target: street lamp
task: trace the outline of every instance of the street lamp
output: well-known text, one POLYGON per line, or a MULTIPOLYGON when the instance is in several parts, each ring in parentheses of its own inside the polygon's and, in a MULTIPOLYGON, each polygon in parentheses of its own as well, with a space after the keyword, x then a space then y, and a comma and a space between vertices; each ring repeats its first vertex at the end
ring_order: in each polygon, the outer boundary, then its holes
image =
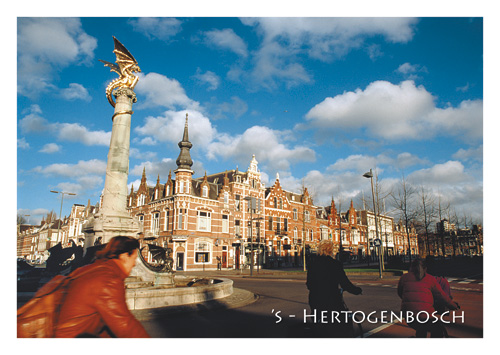
POLYGON ((250 222, 250 246, 251 250, 250 265, 250 276, 254 275, 253 274, 253 260, 254 256, 253 245, 253 211, 256 207, 256 202, 255 197, 250 196, 246 196, 245 198, 244 196, 244 200, 248 201, 248 205, 250 209, 250 215, 251 213, 250 222))
MULTIPOLYGON (((373 180, 373 176, 372 169, 370 169, 370 171, 364 174, 363 173, 363 177, 368 178, 370 178, 371 184, 372 196, 374 212, 375 221, 376 237, 376 242, 380 242, 379 238, 378 229, 377 215, 375 201, 374 193, 373 180)), ((382 278, 382 266, 380 248, 379 251, 379 277, 382 278)), ((368 241, 367 245, 369 251, 369 239, 368 237, 368 241)), ((374 245, 375 247, 375 242, 374 245)))
POLYGON ((59 217, 58 232, 57 237, 58 241, 60 237, 59 232, 60 234, 60 228, 62 221, 61 222, 62 214, 62 210, 64 195, 76 195, 75 193, 65 192, 60 191, 50 190, 51 193, 60 193, 61 195, 61 204, 59 217))

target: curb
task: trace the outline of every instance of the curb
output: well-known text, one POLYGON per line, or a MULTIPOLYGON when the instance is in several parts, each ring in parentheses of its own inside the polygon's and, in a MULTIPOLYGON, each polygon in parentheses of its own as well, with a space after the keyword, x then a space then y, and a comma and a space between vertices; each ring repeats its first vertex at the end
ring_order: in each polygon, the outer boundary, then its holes
POLYGON ((140 321, 144 321, 182 313, 205 311, 219 309, 231 309, 245 306, 254 302, 258 299, 258 296, 249 291, 241 289, 234 288, 233 293, 229 296, 219 299, 196 303, 177 306, 170 306, 152 309, 134 310, 131 311, 134 316, 140 321))

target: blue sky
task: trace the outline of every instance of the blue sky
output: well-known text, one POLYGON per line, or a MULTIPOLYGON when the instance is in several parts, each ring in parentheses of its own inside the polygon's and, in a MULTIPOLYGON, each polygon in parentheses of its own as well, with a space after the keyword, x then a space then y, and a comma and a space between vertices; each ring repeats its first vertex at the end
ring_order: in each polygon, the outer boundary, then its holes
POLYGON ((137 99, 132 118, 129 184, 137 188, 145 166, 149 185, 155 185, 158 173, 163 184, 170 170, 175 170, 185 113, 189 114, 191 149, 195 177, 236 168, 246 170, 254 153, 267 186, 273 185, 277 172, 285 189, 298 192, 304 183, 312 194, 316 205, 327 206, 332 197, 342 202, 343 211, 351 199, 360 208, 361 196, 370 197, 370 183, 361 175, 371 168, 376 171, 383 190, 388 192, 403 176, 416 186, 423 186, 450 205, 456 214, 481 223, 483 214, 483 21, 481 17, 367 18, 341 18, 138 17, 28 18, 17 19, 17 214, 30 215, 30 223, 38 222, 49 210, 59 213, 60 197, 49 192, 53 189, 76 193, 74 197, 64 197, 63 216, 68 214, 72 204, 97 203, 103 187, 113 111, 105 96, 105 87, 117 76, 97 60, 115 61, 112 36, 117 37, 136 58, 142 70, 136 89, 137 99))

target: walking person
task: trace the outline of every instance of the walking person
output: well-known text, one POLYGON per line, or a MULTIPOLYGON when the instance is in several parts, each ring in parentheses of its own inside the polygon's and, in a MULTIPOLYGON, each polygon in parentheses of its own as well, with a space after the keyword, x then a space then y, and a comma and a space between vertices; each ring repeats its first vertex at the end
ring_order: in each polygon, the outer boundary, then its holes
POLYGON ((61 307, 55 333, 56 337, 64 338, 85 337, 108 337, 131 338, 144 338, 149 336, 141 324, 132 314, 126 305, 124 280, 128 276, 135 265, 138 254, 139 243, 137 239, 129 237, 118 236, 111 239, 103 249, 97 253, 97 260, 93 263, 75 270, 71 276, 76 278, 68 285, 68 292, 64 302, 61 307))
MULTIPOLYGON (((346 275, 341 263, 333 258, 334 246, 332 240, 321 240, 318 246, 317 256, 311 260, 308 265, 307 280, 306 284, 309 291, 309 303, 312 313, 316 312, 318 319, 321 319, 321 312, 326 311, 328 323, 316 323, 316 328, 319 336, 334 337, 347 337, 351 336, 350 322, 335 322, 331 316, 333 311, 340 312, 346 310, 340 290, 339 285, 345 291, 358 295, 362 293, 362 289, 352 284, 346 275)), ((338 319, 344 320, 343 316, 338 319)))
POLYGON ((426 263, 423 259, 417 258, 412 262, 409 272, 400 277, 397 291, 399 296, 402 300, 401 309, 403 313, 412 312, 414 320, 409 322, 407 317, 407 324, 416 331, 416 337, 421 338, 426 338, 429 331, 432 338, 439 338, 444 336, 445 332, 444 325, 438 321, 436 322, 431 315, 436 311, 433 304, 440 303, 446 305, 446 307, 452 310, 458 309, 459 305, 455 302, 446 294, 438 283, 435 277, 427 273, 426 263), (419 321, 416 316, 420 312, 425 315, 426 321, 419 321))

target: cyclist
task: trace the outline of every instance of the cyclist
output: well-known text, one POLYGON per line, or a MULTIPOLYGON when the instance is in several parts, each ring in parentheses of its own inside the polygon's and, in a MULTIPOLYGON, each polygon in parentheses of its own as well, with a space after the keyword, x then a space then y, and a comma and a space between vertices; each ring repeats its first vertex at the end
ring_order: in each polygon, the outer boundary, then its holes
POLYGON ((318 246, 318 255, 309 262, 306 285, 309 291, 309 305, 312 313, 316 312, 316 328, 318 336, 335 337, 347 337, 352 336, 352 327, 349 321, 345 321, 344 317, 339 317, 335 318, 331 316, 334 311, 340 312, 346 310, 342 295, 339 289, 340 285, 344 291, 357 295, 362 294, 362 289, 352 284, 346 275, 341 263, 333 258, 334 247, 332 240, 322 240, 318 246), (328 316, 323 319, 320 316, 324 310, 328 316))

